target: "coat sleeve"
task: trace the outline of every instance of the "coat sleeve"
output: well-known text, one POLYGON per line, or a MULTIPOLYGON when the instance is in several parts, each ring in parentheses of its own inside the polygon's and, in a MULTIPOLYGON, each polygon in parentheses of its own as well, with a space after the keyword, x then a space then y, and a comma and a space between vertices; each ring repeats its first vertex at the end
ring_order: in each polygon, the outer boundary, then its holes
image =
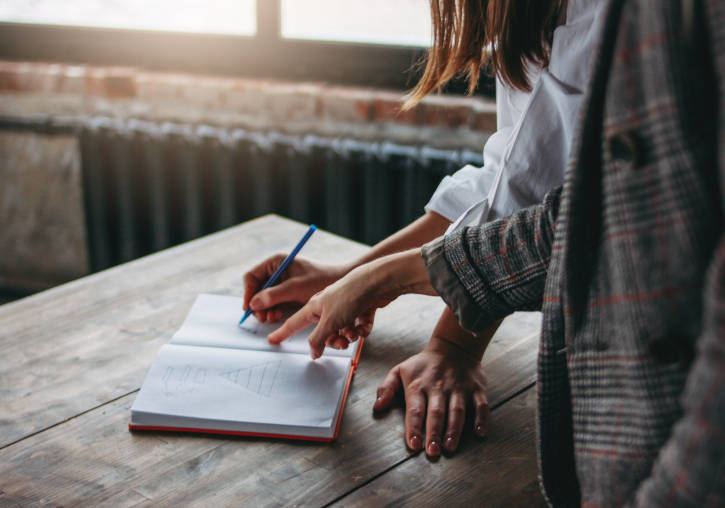
MULTIPOLYGON (((702 332, 697 341, 696 355, 687 379, 682 399, 683 415, 676 423, 668 440, 660 452, 649 477, 640 486, 633 501, 633 505, 645 507, 725 506, 725 235, 721 235, 706 276, 703 302, 704 306, 702 332)), ((711 55, 714 65, 718 99, 717 126, 718 168, 723 212, 725 215, 725 0, 708 0, 705 15, 709 25, 711 55)))
POLYGON ((455 314, 463 327, 472 332, 480 332, 498 320, 517 310, 540 310, 545 281, 550 258, 553 235, 561 192, 561 187, 548 193, 543 203, 519 211, 505 218, 493 221, 481 226, 462 228, 423 246, 422 253, 432 285, 455 314))

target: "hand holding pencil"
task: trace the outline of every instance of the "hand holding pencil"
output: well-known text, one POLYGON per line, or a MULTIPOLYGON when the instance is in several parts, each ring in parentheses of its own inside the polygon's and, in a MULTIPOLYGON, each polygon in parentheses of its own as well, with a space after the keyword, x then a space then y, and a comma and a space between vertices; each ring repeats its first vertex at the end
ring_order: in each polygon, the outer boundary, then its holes
MULTIPOLYGON (((284 258, 276 269, 266 282, 262 288, 262 290, 267 289, 276 284, 281 276, 290 266, 301 249, 317 229, 316 225, 311 225, 306 233, 290 253, 284 258)), ((248 292, 245 292, 245 299, 244 304, 246 308, 245 312, 239 322, 240 327, 253 311, 253 309, 247 300, 246 296, 248 292)))
POLYGON ((297 309, 306 303, 315 294, 342 277, 351 269, 342 265, 324 265, 298 256, 290 263, 288 268, 280 275, 277 284, 270 286, 266 284, 288 256, 286 253, 273 255, 251 269, 244 276, 244 296, 243 305, 244 309, 251 309, 256 319, 261 322, 276 322, 291 308, 297 309))
POLYGON ((313 296, 304 307, 292 316, 277 330, 268 336, 270 343, 279 343, 299 331, 314 323, 318 323, 309 338, 311 356, 315 359, 321 356, 326 344, 339 345, 369 334, 372 321, 371 317, 376 309, 383 307, 403 293, 417 293, 435 295, 427 274, 419 249, 412 250, 383 257, 354 269, 344 277, 313 296))

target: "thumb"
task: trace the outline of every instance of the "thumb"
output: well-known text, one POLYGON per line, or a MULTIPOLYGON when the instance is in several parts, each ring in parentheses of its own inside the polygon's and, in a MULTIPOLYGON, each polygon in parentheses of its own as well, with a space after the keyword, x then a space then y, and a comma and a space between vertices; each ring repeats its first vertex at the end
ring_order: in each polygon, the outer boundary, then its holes
POLYGON ((373 409, 376 412, 384 411, 390 407, 394 399, 395 394, 401 388, 400 369, 399 365, 391 369, 384 380, 378 388, 376 398, 373 409))
POLYGON ((290 281, 285 281, 281 283, 268 288, 258 293, 250 300, 249 304, 253 311, 265 310, 283 303, 295 301, 295 284, 290 281))

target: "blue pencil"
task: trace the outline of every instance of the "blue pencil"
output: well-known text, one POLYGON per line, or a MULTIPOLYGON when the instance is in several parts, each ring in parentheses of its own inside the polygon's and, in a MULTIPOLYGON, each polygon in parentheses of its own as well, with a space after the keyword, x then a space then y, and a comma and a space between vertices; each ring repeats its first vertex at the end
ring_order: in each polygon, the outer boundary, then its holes
MULTIPOLYGON (((291 252, 283 261, 274 273, 262 288, 263 290, 275 284, 283 272, 287 269, 306 242, 317 229, 316 225, 311 225, 306 233, 291 252)), ((251 307, 248 307, 243 316, 239 322, 240 327, 243 322, 247 319, 252 312, 251 307)))

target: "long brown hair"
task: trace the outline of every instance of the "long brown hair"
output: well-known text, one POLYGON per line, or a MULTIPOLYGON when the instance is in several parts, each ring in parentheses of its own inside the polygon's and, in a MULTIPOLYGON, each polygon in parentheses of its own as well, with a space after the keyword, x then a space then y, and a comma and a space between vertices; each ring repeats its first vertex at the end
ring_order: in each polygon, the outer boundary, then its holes
POLYGON ((565 0, 430 0, 433 35, 433 45, 428 53, 424 74, 409 95, 403 109, 409 109, 419 102, 425 95, 440 88, 457 74, 465 74, 471 94, 475 89, 486 55, 490 54, 492 69, 504 83, 522 90, 531 90, 526 69, 528 63, 546 66, 548 62, 553 32, 557 25, 557 20, 565 0))

